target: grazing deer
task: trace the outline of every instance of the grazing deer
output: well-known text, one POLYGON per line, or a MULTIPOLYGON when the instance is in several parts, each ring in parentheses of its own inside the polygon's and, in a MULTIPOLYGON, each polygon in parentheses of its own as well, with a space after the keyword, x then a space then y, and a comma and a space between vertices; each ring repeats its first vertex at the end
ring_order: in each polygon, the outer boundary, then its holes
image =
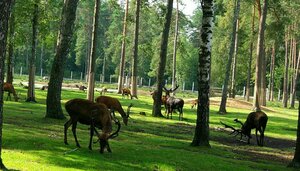
POLYGON ((130 104, 127 109, 127 115, 124 111, 121 105, 121 104, 118 99, 112 97, 106 96, 100 96, 96 98, 96 102, 98 103, 102 103, 106 105, 113 113, 113 116, 115 110, 119 112, 123 119, 123 123, 126 125, 127 125, 130 111, 130 109, 133 105, 134 104, 130 104))
POLYGON ((79 85, 75 85, 76 88, 80 88, 78 89, 83 91, 84 93, 86 88, 87 89, 88 88, 82 85, 78 86, 79 85))
POLYGON ((127 98, 130 96, 131 100, 132 98, 131 92, 129 88, 123 88, 122 91, 122 98, 124 98, 126 94, 127 98))
POLYGON ((194 99, 192 102, 191 110, 192 109, 195 107, 197 107, 198 101, 198 99, 194 99))
POLYGON ((230 134, 237 133, 235 136, 239 135, 237 134, 241 134, 241 136, 240 140, 241 140, 243 135, 248 137, 248 144, 250 144, 251 134, 251 129, 256 129, 256 137, 257 143, 259 146, 263 146, 264 144, 264 134, 268 119, 267 115, 263 112, 262 111, 258 111, 256 112, 252 112, 248 115, 247 120, 243 123, 237 119, 233 120, 236 122, 241 124, 242 125, 241 129, 236 129, 232 127, 221 122, 221 124, 225 125, 225 127, 230 128, 234 131, 230 134), (259 132, 260 134, 259 139, 257 133, 259 132))
POLYGON ((3 91, 9 92, 8 93, 8 95, 6 100, 9 100, 7 99, 11 100, 11 98, 10 94, 12 93, 16 102, 19 100, 19 97, 18 97, 13 85, 9 83, 4 83, 3 87, 3 91))
POLYGON ((89 149, 92 150, 91 144, 94 133, 95 131, 100 141, 100 153, 103 153, 106 147, 108 152, 112 152, 111 151, 108 141, 111 138, 115 138, 118 134, 121 125, 117 120, 116 123, 118 127, 117 131, 111 134, 112 130, 112 118, 110 112, 107 107, 107 106, 101 103, 95 103, 91 101, 83 99, 73 99, 68 101, 65 105, 66 110, 71 118, 64 124, 64 143, 68 146, 67 137, 67 130, 72 124, 72 130, 75 140, 77 147, 81 147, 77 140, 76 131, 77 122, 80 122, 81 124, 90 125, 90 136, 89 149), (99 134, 96 129, 97 128, 102 130, 102 134, 99 134))

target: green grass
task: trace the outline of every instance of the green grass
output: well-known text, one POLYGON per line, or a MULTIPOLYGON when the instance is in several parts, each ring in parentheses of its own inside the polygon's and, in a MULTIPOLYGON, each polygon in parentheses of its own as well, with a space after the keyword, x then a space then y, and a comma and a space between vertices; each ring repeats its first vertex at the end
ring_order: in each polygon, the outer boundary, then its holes
MULTIPOLYGON (((36 96, 38 103, 27 103, 23 101, 27 90, 17 87, 17 91, 22 93, 22 98, 20 102, 4 101, 4 117, 2 158, 5 164, 9 169, 22 170, 118 170, 126 171, 139 170, 185 170, 189 171, 198 170, 218 170, 227 171, 238 170, 242 171, 253 170, 293 170, 285 167, 293 155, 294 148, 289 146, 285 148, 269 147, 258 147, 255 143, 255 138, 253 138, 250 145, 238 142, 226 132, 220 130, 220 120, 234 125, 233 119, 238 118, 244 121, 250 111, 246 109, 227 108, 228 114, 224 115, 217 114, 218 106, 211 106, 210 121, 211 149, 190 146, 194 133, 196 118, 196 110, 191 108, 191 104, 186 104, 184 111, 184 121, 178 121, 178 114, 173 114, 173 120, 151 117, 152 101, 151 96, 139 96, 139 100, 122 99, 120 95, 111 93, 107 95, 119 98, 125 110, 131 102, 135 104, 131 112, 131 117, 127 126, 122 125, 120 133, 117 138, 110 140, 110 145, 113 153, 99 154, 99 144, 93 144, 93 151, 88 150, 89 135, 88 126, 78 123, 77 134, 81 148, 72 152, 76 147, 70 127, 68 131, 68 145, 63 144, 63 125, 67 120, 59 120, 44 118, 46 107, 45 103, 46 91, 36 90, 36 96), (138 115, 141 111, 145 112, 146 116, 138 115)), ((297 109, 283 109, 272 103, 271 111, 266 111, 269 117, 269 121, 267 126, 266 135, 276 140, 295 140, 297 119, 297 109)), ((62 98, 63 105, 68 100, 74 98, 86 98, 85 93, 77 91, 62 91, 62 98)), ((176 94, 180 97, 184 95, 176 94)))

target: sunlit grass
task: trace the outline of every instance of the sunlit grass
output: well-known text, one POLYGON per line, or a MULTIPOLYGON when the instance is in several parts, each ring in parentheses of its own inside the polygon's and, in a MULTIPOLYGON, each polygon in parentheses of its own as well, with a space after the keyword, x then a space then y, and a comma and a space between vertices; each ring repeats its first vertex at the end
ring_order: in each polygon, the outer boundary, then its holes
MULTIPOLYGON (((27 90, 16 86, 18 92, 22 94, 21 102, 5 101, 4 108, 3 145, 2 157, 5 164, 9 169, 24 170, 119 170, 125 171, 140 170, 218 170, 238 170, 242 171, 249 170, 291 170, 286 168, 286 162, 274 161, 270 159, 257 158, 253 155, 244 155, 250 152, 259 155, 270 155, 290 158, 295 150, 291 147, 282 149, 267 147, 258 147, 255 143, 255 138, 251 141, 251 145, 235 145, 213 140, 210 141, 211 149, 190 146, 194 133, 196 118, 196 109, 191 109, 191 104, 185 104, 184 111, 184 121, 178 121, 178 114, 173 114, 173 120, 169 119, 152 117, 152 100, 150 96, 139 96, 139 100, 122 99, 121 95, 110 93, 106 95, 118 98, 125 110, 130 103, 135 104, 132 109, 128 126, 122 126, 119 136, 109 142, 113 153, 99 154, 99 144, 93 144, 93 151, 88 150, 89 135, 88 126, 78 124, 77 135, 82 148, 77 149, 71 130, 68 130, 68 145, 63 144, 63 125, 68 120, 58 120, 45 118, 46 102, 46 91, 36 90, 36 99, 38 103, 28 103, 24 102, 27 90), (139 112, 145 112, 146 116, 140 115, 139 112)), ((297 109, 284 109, 272 104, 266 112, 269 118, 265 136, 279 139, 296 140, 297 109)), ((247 109, 242 109, 227 107, 228 114, 223 115, 217 114, 218 106, 212 105, 210 115, 211 139, 234 138, 216 129, 223 128, 219 121, 223 121, 238 128, 240 125, 234 123, 233 119, 238 118, 242 121, 246 120, 247 114, 251 112, 251 108, 247 109)), ((62 95, 62 107, 67 100, 74 98, 85 98, 86 94, 79 91, 63 90, 62 95)), ((179 92, 177 97, 184 97, 179 92)), ((185 98, 192 98, 191 94, 185 98)))

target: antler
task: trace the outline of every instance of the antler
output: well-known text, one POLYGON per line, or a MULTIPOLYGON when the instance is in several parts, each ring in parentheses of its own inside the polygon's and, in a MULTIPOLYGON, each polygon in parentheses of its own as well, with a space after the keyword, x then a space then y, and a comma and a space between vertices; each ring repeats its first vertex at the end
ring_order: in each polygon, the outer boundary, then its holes
POLYGON ((229 134, 230 135, 231 135, 235 133, 237 133, 233 136, 237 136, 238 134, 242 134, 241 130, 240 129, 236 129, 233 127, 224 123, 221 121, 220 122, 221 124, 225 126, 225 128, 229 128, 233 130, 234 131, 229 134))
POLYGON ((108 137, 107 139, 112 139, 118 136, 118 133, 121 127, 121 125, 119 121, 118 120, 116 121, 118 122, 114 123, 118 125, 117 131, 116 129, 116 132, 115 132, 108 137))
POLYGON ((238 123, 239 123, 243 126, 244 125, 241 121, 236 118, 236 119, 233 120, 238 123))
POLYGON ((134 105, 132 103, 128 106, 127 111, 127 117, 129 117, 130 112, 130 108, 134 105))
POLYGON ((177 86, 173 89, 169 89, 172 91, 170 92, 173 92, 178 89, 179 85, 175 85, 177 86))

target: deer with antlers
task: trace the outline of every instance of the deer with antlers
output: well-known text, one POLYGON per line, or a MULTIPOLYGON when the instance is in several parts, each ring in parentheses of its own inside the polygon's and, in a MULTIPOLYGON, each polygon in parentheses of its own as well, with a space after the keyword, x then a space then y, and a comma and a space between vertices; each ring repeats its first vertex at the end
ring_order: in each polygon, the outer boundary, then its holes
POLYGON ((237 119, 233 120, 236 122, 241 124, 241 129, 236 129, 233 127, 223 123, 223 122, 220 123, 226 127, 224 128, 229 128, 233 130, 234 131, 229 134, 234 134, 235 132, 235 136, 239 135, 239 134, 241 135, 240 140, 241 140, 243 136, 249 137, 248 138, 248 144, 250 144, 251 134, 251 129, 256 129, 256 137, 257 143, 259 146, 263 146, 264 144, 264 134, 268 119, 267 115, 264 112, 260 111, 255 111, 257 112, 252 112, 248 115, 247 120, 243 123, 237 119), (258 131, 260 134, 259 139, 258 136, 258 131))
POLYGON ((167 113, 167 118, 169 118, 169 114, 171 115, 170 117, 172 120, 172 116, 173 110, 176 110, 176 108, 179 112, 179 120, 182 120, 183 118, 183 112, 184 100, 180 98, 171 97, 170 94, 171 93, 173 93, 179 86, 178 84, 173 90, 172 88, 168 89, 165 87, 163 87, 163 89, 166 95, 165 96, 166 98, 165 105, 167 113))

